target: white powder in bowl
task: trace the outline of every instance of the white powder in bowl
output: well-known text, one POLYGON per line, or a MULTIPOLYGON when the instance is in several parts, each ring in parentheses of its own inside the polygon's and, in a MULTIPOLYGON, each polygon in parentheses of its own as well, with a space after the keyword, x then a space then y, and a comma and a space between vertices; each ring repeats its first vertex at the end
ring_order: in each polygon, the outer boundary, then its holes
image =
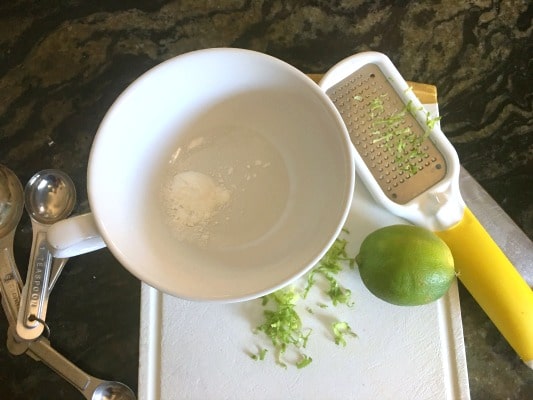
POLYGON ((186 228, 204 227, 210 220, 229 200, 230 196, 230 192, 223 187, 216 184, 210 176, 196 171, 186 171, 175 174, 171 179, 169 179, 163 187, 163 203, 172 227, 178 230, 182 230, 186 228))

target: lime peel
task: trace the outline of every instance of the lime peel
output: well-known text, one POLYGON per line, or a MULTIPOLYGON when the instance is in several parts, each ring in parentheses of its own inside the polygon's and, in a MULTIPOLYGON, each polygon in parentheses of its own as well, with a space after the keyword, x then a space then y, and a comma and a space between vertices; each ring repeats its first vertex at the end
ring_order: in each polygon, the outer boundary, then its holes
POLYGON ((369 234, 361 244, 359 253, 356 257, 362 281, 369 291, 379 298, 392 304, 404 306, 413 306, 426 304, 437 300, 447 292, 455 276, 453 255, 447 245, 433 232, 425 228, 409 225, 391 225, 377 230, 369 234))

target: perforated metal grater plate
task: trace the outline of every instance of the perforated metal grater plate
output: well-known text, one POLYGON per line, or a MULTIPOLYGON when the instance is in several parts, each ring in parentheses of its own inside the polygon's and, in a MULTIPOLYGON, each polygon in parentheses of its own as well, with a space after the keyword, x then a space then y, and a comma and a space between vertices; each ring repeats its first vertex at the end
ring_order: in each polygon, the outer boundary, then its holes
POLYGON ((405 104, 377 65, 367 64, 328 90, 326 92, 338 109, 347 127, 354 146, 384 193, 389 199, 399 204, 405 204, 443 179, 446 175, 446 163, 444 157, 431 140, 426 135, 431 118, 422 126, 409 110, 410 104, 405 104))

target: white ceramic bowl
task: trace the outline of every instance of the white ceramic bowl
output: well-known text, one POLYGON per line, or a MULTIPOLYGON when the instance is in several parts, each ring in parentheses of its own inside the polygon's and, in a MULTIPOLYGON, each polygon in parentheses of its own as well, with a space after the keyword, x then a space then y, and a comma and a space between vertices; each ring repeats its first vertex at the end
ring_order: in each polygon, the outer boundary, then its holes
POLYGON ((265 54, 239 49, 218 48, 197 51, 175 57, 148 71, 127 88, 110 108, 99 128, 91 151, 88 170, 88 191, 92 215, 100 234, 115 257, 135 276, 154 287, 175 296, 192 300, 241 301, 261 296, 282 287, 307 272, 325 253, 339 233, 347 216, 354 188, 354 168, 350 141, 342 119, 329 99, 306 75, 284 62, 265 54))

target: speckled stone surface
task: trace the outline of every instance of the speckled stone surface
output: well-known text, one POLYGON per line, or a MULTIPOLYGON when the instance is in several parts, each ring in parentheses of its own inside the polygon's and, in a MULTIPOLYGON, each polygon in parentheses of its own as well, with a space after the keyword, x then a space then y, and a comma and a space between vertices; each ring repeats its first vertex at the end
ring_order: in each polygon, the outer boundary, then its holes
MULTIPOLYGON (((78 189, 79 204, 76 213, 88 210, 85 173, 91 142, 101 119, 118 94, 140 74, 167 58, 196 49, 223 46, 249 48, 276 56, 307 72, 323 72, 342 58, 364 50, 376 50, 388 54, 406 79, 433 84, 438 88, 443 129, 457 149, 463 165, 529 236, 533 237, 533 133, 532 88, 533 66, 532 3, 525 0, 488 1, 480 0, 406 1, 202 0, 164 1, 10 0, 0 4, 0 162, 15 171, 24 184, 38 169, 60 168, 72 176, 78 189)), ((98 377, 123 381, 136 390, 137 384, 140 283, 119 265, 107 249, 70 260, 53 293, 47 314, 53 346, 86 371, 98 377)), ((460 291, 470 385, 472 399, 533 399, 533 371, 524 366, 465 289, 460 291)), ((25 356, 10 356, 5 347, 7 321, 0 315, 0 399, 83 399, 77 391, 43 365, 25 356)), ((24 277, 31 240, 31 225, 25 215, 15 237, 16 260, 24 277)))

